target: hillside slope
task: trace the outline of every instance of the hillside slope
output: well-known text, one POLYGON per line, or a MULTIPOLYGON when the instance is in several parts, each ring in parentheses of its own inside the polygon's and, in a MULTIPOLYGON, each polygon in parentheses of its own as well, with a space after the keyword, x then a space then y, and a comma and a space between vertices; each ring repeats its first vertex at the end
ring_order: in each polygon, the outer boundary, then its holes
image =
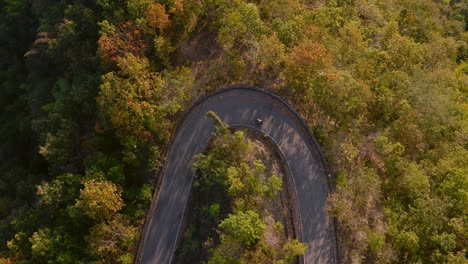
POLYGON ((332 0, 328 1, 290 0, 114 0, 8 0, 0 2, 0 122, 0 220, 0 263, 132 263, 139 231, 151 199, 154 185, 177 117, 196 98, 226 86, 239 83, 265 87, 278 93, 298 109, 323 146, 333 172, 337 177, 335 192, 329 198, 329 210, 338 220, 345 263, 414 263, 466 262, 468 207, 467 97, 468 77, 467 2, 462 0, 332 0))

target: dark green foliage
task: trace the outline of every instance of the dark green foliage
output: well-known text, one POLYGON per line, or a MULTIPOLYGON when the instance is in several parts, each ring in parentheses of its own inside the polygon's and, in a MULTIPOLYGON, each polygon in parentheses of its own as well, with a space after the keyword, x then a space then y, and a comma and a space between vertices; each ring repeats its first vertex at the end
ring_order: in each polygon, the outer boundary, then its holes
MULTIPOLYGON (((122 262, 131 262, 132 256, 127 254, 135 241, 136 227, 142 220, 154 189, 144 182, 145 174, 139 171, 153 171, 158 168, 159 151, 144 150, 139 164, 147 164, 145 156, 151 157, 151 170, 124 164, 121 146, 115 143, 113 132, 102 135, 102 131, 96 123, 98 115, 96 102, 101 76, 100 60, 97 54, 99 31, 98 22, 102 20, 100 5, 87 1, 8 1, 0 19, 0 36, 2 40, 0 72, 0 107, 1 135, 5 143, 0 145, 0 215, 0 259, 7 258, 19 263, 88 263, 99 260, 109 263, 122 262), (89 250, 86 245, 93 241, 84 239, 91 230, 104 236, 114 237, 113 230, 104 228, 107 221, 117 221, 131 232, 125 235, 118 233, 125 242, 116 242, 118 250, 89 250), (114 214, 121 210, 125 215, 114 214), (110 197, 102 197, 106 192, 110 197), (123 205, 128 202, 128 208, 123 205)), ((175 75, 167 82, 166 87, 178 87, 186 79, 183 68, 166 73, 175 75)), ((181 107, 171 104, 168 111, 174 113, 181 107)), ((120 12, 113 11, 117 17, 120 12)), ((118 227, 114 232, 121 232, 118 227)))

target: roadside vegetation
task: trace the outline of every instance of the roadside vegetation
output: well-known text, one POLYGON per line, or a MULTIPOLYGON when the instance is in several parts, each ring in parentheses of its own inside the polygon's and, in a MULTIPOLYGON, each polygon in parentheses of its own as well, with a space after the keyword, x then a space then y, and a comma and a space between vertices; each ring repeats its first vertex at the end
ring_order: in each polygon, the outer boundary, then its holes
MULTIPOLYGON (((178 251, 176 262, 181 263, 205 262, 214 264, 219 263, 289 263, 305 253, 306 245, 288 236, 285 230, 285 225, 292 225, 291 215, 285 215, 279 197, 284 181, 277 175, 271 175, 272 172, 280 172, 281 168, 276 163, 276 170, 266 167, 262 159, 267 159, 266 155, 275 156, 268 148, 263 154, 246 134, 240 130, 232 132, 213 112, 209 112, 218 123, 216 131, 208 149, 205 153, 197 155, 193 166, 196 176, 193 186, 188 216, 188 221, 182 243, 178 251)), ((283 195, 283 200, 290 198, 283 195)))
MULTIPOLYGON (((329 200, 329 210, 338 220, 344 263, 466 263, 468 243, 468 162, 467 139, 468 35, 467 31, 468 3, 462 0, 171 0, 7 0, 0 2, 0 215, 0 263, 132 263, 142 223, 153 194, 153 187, 178 115, 195 99, 219 88, 240 83, 265 87, 279 94, 297 108, 321 143, 337 182, 329 200)), ((221 229, 229 237, 228 220, 221 229)), ((250 220, 251 214, 236 215, 232 216, 250 220)))

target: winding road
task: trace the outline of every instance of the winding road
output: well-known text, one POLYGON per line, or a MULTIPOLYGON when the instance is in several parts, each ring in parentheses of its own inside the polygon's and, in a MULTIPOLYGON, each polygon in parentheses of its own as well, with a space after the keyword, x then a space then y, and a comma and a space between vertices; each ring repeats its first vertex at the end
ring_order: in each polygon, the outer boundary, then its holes
POLYGON ((174 134, 166 162, 161 175, 163 177, 160 190, 153 200, 142 235, 137 262, 145 264, 162 263, 171 263, 181 231, 185 211, 193 179, 191 167, 194 155, 204 151, 212 136, 214 129, 214 121, 206 116, 207 111, 214 111, 225 123, 235 126, 256 126, 256 118, 260 117, 264 121, 260 129, 274 140, 283 154, 292 174, 300 217, 300 222, 302 233, 298 238, 309 245, 303 259, 305 263, 338 263, 338 251, 334 221, 328 214, 326 208, 326 202, 330 187, 329 181, 323 157, 316 141, 303 121, 287 103, 277 96, 262 89, 250 87, 232 87, 211 94, 195 103, 192 107, 188 109, 179 123, 174 134))

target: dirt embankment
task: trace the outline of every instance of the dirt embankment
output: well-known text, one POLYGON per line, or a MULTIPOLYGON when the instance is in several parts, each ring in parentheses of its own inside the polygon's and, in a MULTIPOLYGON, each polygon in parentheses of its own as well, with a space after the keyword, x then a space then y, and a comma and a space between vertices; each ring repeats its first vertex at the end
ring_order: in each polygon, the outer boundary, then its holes
POLYGON ((265 200, 262 204, 264 212, 263 219, 267 227, 264 234, 265 240, 271 247, 277 247, 281 245, 281 240, 298 238, 299 234, 297 228, 294 223, 298 223, 299 219, 296 213, 295 197, 293 192, 294 188, 292 185, 291 178, 286 167, 285 167, 281 156, 273 142, 267 137, 251 131, 244 131, 246 135, 251 142, 253 147, 253 151, 250 159, 261 160, 267 169, 262 176, 267 177, 275 175, 281 178, 283 185, 281 190, 272 200, 265 200), (284 235, 279 232, 275 232, 275 228, 279 228, 277 222, 281 223, 284 229, 284 235))

